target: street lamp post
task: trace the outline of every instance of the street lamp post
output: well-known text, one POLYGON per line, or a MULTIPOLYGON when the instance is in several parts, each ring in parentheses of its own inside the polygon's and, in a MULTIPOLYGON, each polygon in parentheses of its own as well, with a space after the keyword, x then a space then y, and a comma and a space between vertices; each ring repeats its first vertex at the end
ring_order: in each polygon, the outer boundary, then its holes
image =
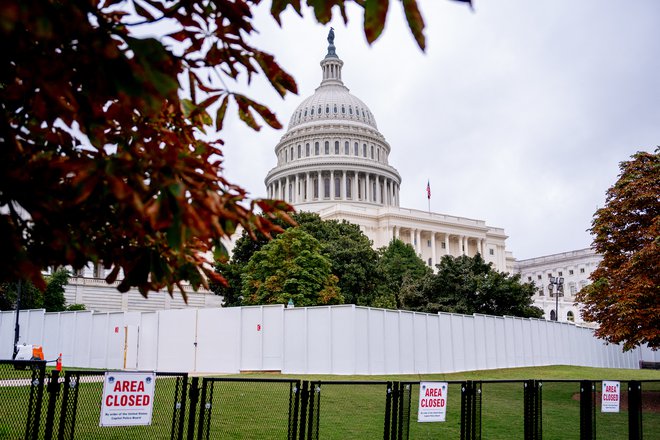
POLYGON ((558 321, 558 300, 560 295, 564 296, 563 295, 563 291, 564 277, 549 277, 549 284, 548 288, 551 294, 554 286, 557 286, 555 297, 556 301, 555 314, 555 321, 558 321))

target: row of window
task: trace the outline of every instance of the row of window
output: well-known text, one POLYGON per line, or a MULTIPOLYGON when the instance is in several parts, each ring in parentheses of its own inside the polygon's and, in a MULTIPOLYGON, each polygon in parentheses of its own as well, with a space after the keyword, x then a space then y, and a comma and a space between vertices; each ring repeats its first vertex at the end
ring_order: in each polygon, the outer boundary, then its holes
MULTIPOLYGON (((432 241, 429 239, 427 239, 427 247, 432 247, 432 241)), ((441 247, 442 249, 446 249, 446 244, 445 242, 441 242, 441 247)), ((489 255, 494 255, 494 249, 490 248, 489 249, 489 255)), ((463 251, 465 251, 465 246, 463 246, 463 251)), ((415 245, 416 243, 416 238, 415 240, 415 245)))
POLYGON ((341 104, 340 108, 337 104, 332 105, 328 104, 325 105, 325 113, 323 113, 324 108, 320 103, 317 107, 313 106, 312 107, 299 110, 296 122, 300 123, 302 119, 308 116, 312 117, 316 115, 320 117, 320 116, 333 114, 337 116, 340 112, 341 115, 360 118, 360 116, 365 120, 372 123, 372 117, 371 113, 363 108, 358 108, 356 105, 355 109, 350 105, 341 104))
MULTIPOLYGON (((579 271, 580 275, 585 273, 585 269, 580 267, 579 271)), ((558 271, 557 276, 559 277, 563 277, 563 271, 558 271)), ((568 272, 569 275, 574 275, 574 270, 570 269, 568 272)), ((537 277, 538 280, 542 280, 542 275, 538 274, 537 277)), ((549 278, 553 277, 553 273, 548 273, 547 276, 549 278)), ((527 279, 530 283, 532 280, 532 276, 528 276, 527 279)))
MULTIPOLYGON (((318 141, 313 143, 313 151, 311 143, 306 143, 303 148, 303 144, 298 144, 296 149, 292 146, 283 150, 283 161, 286 163, 292 160, 311 156, 309 155, 319 156, 321 153, 321 145, 318 141)), ((371 144, 368 148, 367 143, 363 143, 361 149, 358 142, 354 142, 352 149, 349 141, 344 141, 343 154, 348 155, 367 157, 381 162, 381 147, 375 147, 371 144)), ((334 148, 331 149, 330 141, 325 141, 323 147, 323 151, 325 155, 330 155, 332 151, 336 156, 342 153, 339 140, 334 142, 334 148)))

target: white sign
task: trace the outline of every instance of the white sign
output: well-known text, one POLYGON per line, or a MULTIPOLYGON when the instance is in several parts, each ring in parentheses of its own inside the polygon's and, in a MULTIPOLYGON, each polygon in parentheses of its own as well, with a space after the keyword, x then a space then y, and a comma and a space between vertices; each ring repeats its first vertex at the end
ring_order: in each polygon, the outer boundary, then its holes
POLYGON ((619 413, 620 391, 620 382, 616 381, 602 381, 602 389, 601 412, 606 413, 606 412, 615 413, 619 413))
POLYGON ((418 417, 418 422, 444 422, 446 417, 447 399, 448 386, 447 382, 420 382, 418 417))
POLYGON ((153 409, 153 400, 156 376, 154 372, 137 372, 107 371, 105 377, 100 418, 100 426, 124 426, 147 425, 151 424, 153 409))

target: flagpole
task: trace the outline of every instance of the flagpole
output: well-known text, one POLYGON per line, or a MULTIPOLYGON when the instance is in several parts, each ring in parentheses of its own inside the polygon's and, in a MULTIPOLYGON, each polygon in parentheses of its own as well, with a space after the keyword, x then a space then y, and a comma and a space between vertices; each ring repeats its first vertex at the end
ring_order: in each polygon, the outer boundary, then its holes
POLYGON ((426 188, 428 203, 428 211, 430 215, 430 203, 431 193, 430 184, 430 180, 427 180, 427 188, 426 188))

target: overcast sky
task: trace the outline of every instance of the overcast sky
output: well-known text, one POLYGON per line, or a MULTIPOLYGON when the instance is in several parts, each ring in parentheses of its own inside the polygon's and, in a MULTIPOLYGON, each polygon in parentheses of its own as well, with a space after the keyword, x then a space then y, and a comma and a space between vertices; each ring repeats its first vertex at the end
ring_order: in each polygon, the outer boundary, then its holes
MULTIPOLYGON (((402 174, 401 207, 427 210, 426 183, 431 180, 431 211, 484 220, 488 225, 504 228, 508 236, 507 247, 518 260, 584 248, 592 243, 588 230, 595 209, 604 204, 606 190, 616 181, 619 163, 638 150, 653 151, 660 142, 660 1, 656 0, 496 0, 475 0, 475 11, 463 4, 447 0, 423 0, 419 5, 426 22, 427 52, 418 49, 406 25, 400 3, 393 0, 384 34, 371 48, 363 35, 360 10, 350 7, 348 25, 335 21, 337 55, 344 61, 343 80, 352 93, 369 106, 392 149, 388 162, 402 174)), ((258 12, 255 24, 261 35, 251 41, 274 55, 281 65, 296 78, 300 92, 283 100, 263 82, 253 82, 247 93, 273 110, 286 128, 295 107, 317 87, 321 79, 320 62, 326 53, 328 28, 314 23, 308 12, 303 19, 291 11, 284 14, 282 29, 268 16, 269 1, 258 12)), ((273 149, 285 131, 265 127, 258 133, 246 128, 233 113, 221 135, 225 142, 225 172, 229 180, 246 188, 254 198, 265 196, 264 176, 277 163, 273 149)), ((241 90, 241 85, 227 84, 232 89, 241 90)))

